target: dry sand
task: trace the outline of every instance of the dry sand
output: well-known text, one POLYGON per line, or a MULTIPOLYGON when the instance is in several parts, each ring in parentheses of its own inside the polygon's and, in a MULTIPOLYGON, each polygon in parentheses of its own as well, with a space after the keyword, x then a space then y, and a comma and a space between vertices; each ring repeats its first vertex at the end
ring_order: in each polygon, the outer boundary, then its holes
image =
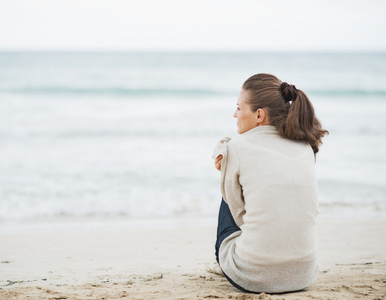
POLYGON ((212 298, 221 299, 386 299, 386 219, 375 219, 369 220, 318 220, 320 271, 317 280, 305 291, 276 295, 242 293, 230 285, 223 277, 206 271, 213 265, 214 259, 213 246, 215 238, 215 225, 198 221, 194 225, 182 222, 173 226, 158 226, 154 230, 140 224, 127 226, 123 223, 116 224, 99 222, 92 230, 84 226, 62 227, 50 224, 40 224, 39 231, 31 225, 25 225, 24 230, 10 230, 10 226, 0 231, 0 299, 208 299, 212 298))

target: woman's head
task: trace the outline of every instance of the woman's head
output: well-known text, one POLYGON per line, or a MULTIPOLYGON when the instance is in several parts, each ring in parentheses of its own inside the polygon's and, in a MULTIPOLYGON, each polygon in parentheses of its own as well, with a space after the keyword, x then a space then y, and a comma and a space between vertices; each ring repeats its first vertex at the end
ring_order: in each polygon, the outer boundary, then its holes
POLYGON ((266 114, 263 118, 263 122, 257 124, 254 126, 269 124, 275 126, 281 136, 294 140, 304 140, 310 143, 315 153, 318 152, 321 139, 328 131, 324 130, 315 115, 314 109, 306 94, 294 86, 281 81, 273 75, 267 74, 257 74, 252 76, 244 82, 240 95, 239 100, 245 95, 244 101, 248 103, 251 113, 258 115, 266 114))
POLYGON ((267 115, 265 110, 260 108, 253 110, 249 102, 251 97, 249 91, 242 89, 240 93, 238 98, 236 111, 235 111, 233 117, 237 118, 237 122, 238 132, 240 134, 244 133, 257 126, 262 125, 269 125, 268 115, 267 115))

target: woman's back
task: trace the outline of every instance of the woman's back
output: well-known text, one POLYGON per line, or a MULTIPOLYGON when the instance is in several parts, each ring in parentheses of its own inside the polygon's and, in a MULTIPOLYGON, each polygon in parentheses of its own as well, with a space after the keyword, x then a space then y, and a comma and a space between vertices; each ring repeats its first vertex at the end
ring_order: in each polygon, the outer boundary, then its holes
POLYGON ((242 187, 246 213, 243 217, 244 223, 241 227, 242 233, 236 244, 236 249, 251 249, 254 261, 264 264, 294 260, 314 259, 315 253, 314 240, 315 236, 313 228, 317 212, 317 199, 314 166, 314 154, 308 143, 292 141, 280 137, 273 126, 263 126, 256 128, 234 140, 229 142, 228 147, 233 148, 238 155, 240 167, 240 174, 239 181, 242 187))
POLYGON ((231 210, 245 210, 242 219, 238 221, 241 231, 224 241, 220 249, 220 263, 225 273, 231 275, 234 281, 243 283, 250 282, 250 290, 256 289, 262 283, 265 289, 273 288, 272 292, 279 292, 288 288, 288 283, 292 288, 299 289, 304 288, 314 276, 317 270, 316 257, 316 243, 315 220, 318 212, 317 203, 316 185, 314 171, 314 154, 309 144, 301 141, 293 141, 280 137, 274 126, 259 126, 228 142, 228 147, 226 171, 224 183, 225 198, 228 203, 238 203, 240 207, 231 210), (296 275, 291 282, 287 275, 293 271, 296 275), (235 188, 239 183, 242 193, 234 193, 235 188), (286 270, 282 275, 278 269, 286 270), (236 199, 239 194, 241 199, 236 199), (283 287, 280 282, 285 282, 283 287))

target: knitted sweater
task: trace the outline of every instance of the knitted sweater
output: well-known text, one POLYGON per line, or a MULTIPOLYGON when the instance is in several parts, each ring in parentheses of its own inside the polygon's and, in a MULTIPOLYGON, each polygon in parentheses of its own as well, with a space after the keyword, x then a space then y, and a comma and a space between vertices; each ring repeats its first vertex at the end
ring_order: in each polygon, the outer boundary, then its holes
POLYGON ((315 220, 318 213, 316 180, 314 166, 314 154, 310 145, 302 141, 294 141, 280 137, 274 126, 257 126, 234 139, 224 138, 217 144, 213 157, 223 154, 221 169, 221 189, 223 198, 228 204, 234 220, 241 230, 232 234, 221 243, 219 254, 219 262, 224 273, 240 286, 250 291, 276 293, 300 290, 308 286, 314 279, 317 273, 315 220))

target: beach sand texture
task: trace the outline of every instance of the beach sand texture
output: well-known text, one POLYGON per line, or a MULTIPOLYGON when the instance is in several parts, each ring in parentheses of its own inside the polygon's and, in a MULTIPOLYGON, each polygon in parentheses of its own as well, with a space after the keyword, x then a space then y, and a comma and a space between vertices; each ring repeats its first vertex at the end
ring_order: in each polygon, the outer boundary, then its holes
POLYGON ((386 299, 386 243, 385 236, 386 220, 374 218, 370 220, 320 220, 318 224, 320 269, 318 277, 310 287, 303 291, 278 295, 242 293, 230 285, 225 278, 207 270, 213 266, 214 258, 213 244, 215 240, 215 226, 210 225, 196 226, 179 226, 171 228, 139 229, 116 228, 103 230, 91 230, 32 232, 11 232, 0 234, 1 243, 0 252, 0 299, 386 299))

